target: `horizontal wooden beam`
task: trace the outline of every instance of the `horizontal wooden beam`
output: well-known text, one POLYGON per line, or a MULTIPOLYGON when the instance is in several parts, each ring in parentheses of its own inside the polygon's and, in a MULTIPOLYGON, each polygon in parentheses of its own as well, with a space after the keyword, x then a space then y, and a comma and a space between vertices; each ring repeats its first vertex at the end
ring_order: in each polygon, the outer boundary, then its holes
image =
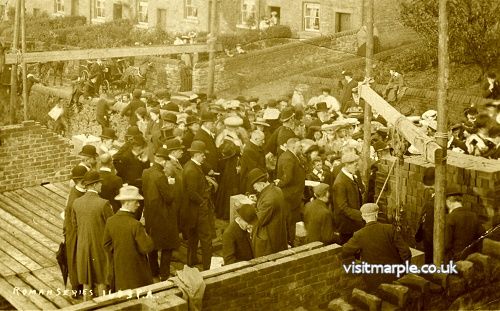
POLYGON ((438 158, 441 151, 442 151, 440 146, 428 136, 422 133, 420 129, 416 126, 407 118, 400 113, 371 88, 367 85, 361 85, 359 88, 363 99, 390 124, 397 125, 397 129, 400 134, 417 149, 423 153, 426 152, 423 155, 428 162, 434 163, 437 154, 438 158))
MULTIPOLYGON (((204 44, 190 44, 188 45, 173 45, 137 47, 122 47, 116 48, 94 49, 67 50, 57 51, 32 52, 26 53, 23 57, 21 54, 7 53, 5 56, 5 64, 13 64, 20 63, 23 59, 28 63, 76 60, 95 59, 100 58, 104 59, 113 58, 143 56, 164 55, 184 53, 206 52, 210 51, 208 45, 204 44)), ((216 47, 217 51, 222 50, 222 46, 220 44, 216 47)))

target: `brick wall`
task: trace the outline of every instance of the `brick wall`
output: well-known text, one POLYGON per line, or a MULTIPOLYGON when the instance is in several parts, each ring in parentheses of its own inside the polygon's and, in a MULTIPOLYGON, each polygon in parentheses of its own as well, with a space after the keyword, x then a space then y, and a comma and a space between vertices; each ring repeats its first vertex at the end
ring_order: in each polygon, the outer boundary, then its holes
MULTIPOLYGON (((490 160, 467 155, 449 152, 447 166, 447 184, 459 186, 464 193, 464 206, 471 207, 488 225, 493 215, 500 214, 500 207, 498 203, 500 199, 500 167, 497 160, 490 160)), ((381 208, 385 209, 390 219, 395 215, 397 206, 396 195, 400 196, 403 207, 403 222, 407 231, 412 237, 416 231, 424 203, 424 194, 423 175, 425 168, 433 166, 420 156, 405 157, 403 167, 397 175, 394 169, 391 175, 387 187, 383 195, 384 201, 381 201, 381 208), (396 183, 396 176, 402 176, 399 182, 401 186, 399 192, 396 183)), ((378 196, 394 159, 381 160, 377 174, 376 191, 378 196)))
POLYGON ((70 169, 79 162, 79 158, 71 154, 72 147, 65 140, 56 134, 51 132, 45 127, 33 121, 26 121, 19 125, 4 126, 0 128, 0 168, 0 191, 3 191, 38 185, 44 182, 52 182, 68 180, 70 175, 70 169))
MULTIPOLYGON (((336 34, 278 46, 256 51, 251 51, 247 54, 217 60, 215 90, 221 91, 231 87, 240 88, 250 87, 265 82, 279 79, 306 71, 319 66, 338 62, 349 59, 356 51, 356 30, 336 34)), ((207 63, 197 63, 193 71, 193 91, 206 90, 206 79, 208 68, 207 63)))

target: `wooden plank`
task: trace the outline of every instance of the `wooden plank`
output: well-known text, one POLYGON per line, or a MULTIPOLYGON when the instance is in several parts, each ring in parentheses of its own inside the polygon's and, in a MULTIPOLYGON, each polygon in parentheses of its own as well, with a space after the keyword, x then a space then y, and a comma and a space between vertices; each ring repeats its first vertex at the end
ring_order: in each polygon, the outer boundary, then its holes
MULTIPOLYGON (((2 247, 6 250, 8 249, 3 246, 8 244, 17 249, 24 254, 30 258, 42 267, 47 267, 53 265, 54 261, 49 260, 48 258, 42 255, 34 249, 28 245, 26 241, 21 238, 17 238, 15 234, 6 230, 3 226, 0 226, 0 239, 2 247)), ((46 248, 44 252, 49 252, 46 248)), ((32 238, 27 238, 30 240, 32 238)))
POLYGON ((0 229, 0 236, 3 240, 1 245, 3 250, 31 271, 42 268, 46 265, 51 265, 51 263, 45 258, 36 252, 30 249, 23 243, 7 233, 4 230, 0 229), (41 262, 39 264, 37 260, 41 262))
POLYGON ((68 198, 67 197, 70 191, 66 192, 62 190, 54 184, 46 184, 41 187, 43 187, 55 193, 64 198, 68 198))
MULTIPOLYGON (((187 53, 194 53, 209 52, 209 47, 205 44, 190 44, 188 45, 170 45, 158 46, 136 47, 125 47, 98 49, 90 49, 72 50, 56 51, 34 52, 25 53, 23 57, 20 55, 9 53, 5 54, 5 65, 19 63, 23 60, 27 63, 45 62, 54 61, 83 60, 87 59, 131 57, 159 55, 165 55, 187 53)), ((218 50, 221 50, 221 45, 218 45, 218 50)))
POLYGON ((53 185, 59 188, 64 191, 65 194, 66 192, 66 197, 69 193, 71 188, 69 182, 70 181, 68 181, 64 182, 54 183, 53 185))
POLYGON ((56 262, 55 258, 54 253, 50 248, 54 243, 35 230, 23 224, 25 226, 20 226, 15 224, 13 225, 0 217, 0 225, 4 230, 8 232, 14 236, 19 240, 21 240, 32 249, 36 251, 41 254, 54 264, 56 262))
MULTIPOLYGON (((14 226, 18 228, 23 228, 23 231, 29 233, 30 236, 36 237, 36 241, 43 241, 46 246, 47 244, 49 248, 55 252, 58 250, 59 243, 63 241, 62 231, 60 237, 55 238, 52 232, 43 227, 36 223, 34 223, 32 219, 27 218, 23 215, 21 215, 22 219, 16 216, 17 212, 11 214, 12 208, 7 206, 3 206, 0 210, 0 217, 14 226)), ((1 201, 1 195, 0 197, 0 203, 1 201)))
MULTIPOLYGON (((57 306, 57 308, 62 308, 67 307, 73 305, 61 296, 63 295, 58 295, 57 288, 54 288, 43 281, 30 273, 20 274, 19 278, 33 288, 37 289, 40 294, 46 299, 57 306), (51 291, 50 293, 47 291, 51 291)), ((65 290, 59 286, 60 294, 65 290)))
POLYGON ((26 188, 24 190, 30 193, 35 194, 41 195, 46 198, 49 199, 56 204, 58 208, 65 207, 67 199, 67 197, 69 194, 68 192, 65 198, 51 191, 44 187, 38 186, 40 187, 36 187, 26 188))
POLYGON ((19 310, 35 310, 39 308, 25 296, 17 290, 9 283, 3 278, 0 278, 0 295, 6 299, 12 306, 19 310))
MULTIPOLYGON (((65 287, 62 279, 61 273, 58 266, 54 266, 52 267, 46 268, 33 271, 31 273, 35 276, 41 280, 51 288, 56 290, 58 289, 65 290, 66 288, 70 289, 71 287, 68 278, 68 285, 69 286, 65 287)), ((69 296, 62 295, 70 304, 74 304, 75 300, 74 300, 69 296)))
POLYGON ((4 263, 0 261, 0 274, 3 278, 4 277, 11 275, 15 275, 16 273, 5 264, 4 263))
POLYGON ((6 253, 3 249, 0 249, 0 261, 1 261, 5 264, 12 270, 16 273, 16 274, 29 272, 29 269, 28 269, 20 263, 6 253))
MULTIPOLYGON (((30 188, 32 189, 27 189, 17 190, 19 194, 32 202, 38 202, 38 205, 43 208, 60 222, 62 223, 62 218, 61 220, 60 214, 64 209, 65 205, 56 199, 51 198, 46 194, 44 190, 39 191, 34 188, 30 188)), ((54 195, 58 197, 57 195, 53 194, 54 195)))
MULTIPOLYGON (((37 306, 35 309, 46 310, 54 310, 58 308, 52 303, 52 302, 48 300, 37 292, 38 293, 33 293, 29 294, 26 296, 31 302, 37 306)), ((16 286, 21 289, 33 290, 37 290, 36 289, 32 287, 17 276, 11 276, 6 278, 7 282, 14 286, 16 286)))
POLYGON ((0 194, 0 202, 4 203, 3 209, 23 222, 34 228, 56 242, 62 239, 62 226, 58 228, 58 227, 44 219, 43 216, 40 216, 21 205, 13 201, 2 194, 0 194))

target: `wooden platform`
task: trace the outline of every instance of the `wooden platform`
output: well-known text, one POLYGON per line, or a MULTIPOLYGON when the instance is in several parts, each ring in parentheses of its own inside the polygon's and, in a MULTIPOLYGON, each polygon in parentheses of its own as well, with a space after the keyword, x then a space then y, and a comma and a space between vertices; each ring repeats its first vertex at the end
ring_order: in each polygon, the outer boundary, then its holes
POLYGON ((64 209, 67 195, 69 191, 69 182, 63 182, 0 193, 0 294, 14 307, 20 310, 53 310, 70 306, 81 301, 71 299, 68 292, 64 295, 65 289, 60 271, 56 259, 56 255, 59 245, 63 240, 62 230, 63 222, 61 215, 64 209))

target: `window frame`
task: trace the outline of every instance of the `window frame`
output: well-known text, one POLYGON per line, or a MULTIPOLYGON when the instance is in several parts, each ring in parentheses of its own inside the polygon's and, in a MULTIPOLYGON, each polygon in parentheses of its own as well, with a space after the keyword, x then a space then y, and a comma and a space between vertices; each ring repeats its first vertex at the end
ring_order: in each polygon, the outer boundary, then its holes
POLYGON ((198 20, 198 6, 194 4, 194 0, 184 0, 184 18, 190 20, 198 20))
POLYGON ((303 5, 303 27, 304 31, 318 32, 321 31, 321 7, 320 3, 314 2, 304 2, 303 5), (312 9, 312 10, 316 9, 318 13, 318 17, 314 16, 306 15, 308 9, 312 9), (317 28, 314 28, 314 20, 318 19, 318 23, 317 28), (308 20, 311 25, 313 25, 313 28, 307 28, 308 22, 308 20))
POLYGON ((54 14, 58 14, 60 15, 65 13, 64 6, 64 0, 54 0, 54 14))
POLYGON ((256 11, 257 1, 255 0, 241 0, 240 13, 239 23, 237 26, 241 28, 248 28, 255 29, 258 23, 257 18, 257 9, 256 11), (255 20, 255 25, 251 26, 252 25, 248 25, 247 20, 252 16, 253 16, 255 20), (252 9, 248 11, 248 9, 244 10, 245 5, 251 5, 252 9))
POLYGON ((105 7, 106 1, 104 0, 95 0, 94 3, 94 18, 97 19, 101 19, 101 20, 106 18, 106 12, 105 7), (102 15, 97 14, 99 13, 100 11, 102 15), (98 6, 98 4, 101 4, 101 6, 98 6))
POLYGON ((147 25, 149 22, 149 10, 149 1, 147 0, 139 0, 138 3, 137 18, 138 16, 138 23, 142 25, 147 25), (145 12, 142 11, 141 8, 145 8, 145 12), (142 17, 146 17, 144 19, 140 18, 142 17))

